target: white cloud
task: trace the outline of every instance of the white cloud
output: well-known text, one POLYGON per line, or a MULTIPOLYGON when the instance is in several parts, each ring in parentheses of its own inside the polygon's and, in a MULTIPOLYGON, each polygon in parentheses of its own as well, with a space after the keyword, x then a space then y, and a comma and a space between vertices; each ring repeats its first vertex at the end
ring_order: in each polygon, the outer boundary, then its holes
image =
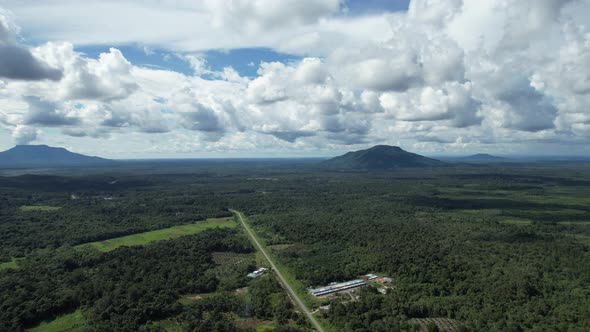
POLYGON ((386 113, 391 115, 395 118, 404 121, 429 121, 450 120, 449 126, 464 127, 478 124, 482 121, 478 115, 480 102, 474 100, 471 94, 471 84, 448 83, 439 89, 428 87, 420 89, 414 89, 405 93, 386 93, 381 96, 381 106, 385 109, 386 113))
POLYGON ((230 1, 206 0, 205 5, 212 17, 213 25, 219 27, 228 27, 236 31, 246 31, 250 33, 254 33, 264 30, 297 25, 314 23, 321 18, 336 13, 340 10, 341 0, 285 0, 281 1, 267 0, 238 0, 230 1))
POLYGON ((195 75, 199 76, 206 73, 210 71, 206 60, 202 55, 198 55, 188 54, 188 55, 181 56, 189 63, 192 70, 195 75))
POLYGON ((62 73, 60 69, 51 67, 36 57, 27 49, 19 45, 16 40, 15 35, 17 28, 12 25, 0 7, 0 78, 16 79, 29 81, 42 80, 46 79, 55 81, 61 79, 62 73))
POLYGON ((411 20, 421 24, 438 27, 442 27, 454 17, 461 9, 463 2, 462 0, 415 0, 410 2, 408 10, 408 15, 411 20))
POLYGON ((76 125, 80 123, 80 118, 68 111, 67 110, 59 109, 57 104, 40 99, 42 98, 32 96, 30 97, 24 97, 29 107, 28 111, 24 116, 23 123, 27 125, 34 125, 48 127, 56 127, 76 125))
MULTIPOLYGON (((25 3, 14 0, 7 0, 2 3, 13 12, 27 33, 45 40, 67 41, 77 45, 100 44, 119 44, 138 43, 152 47, 192 52, 214 49, 227 49, 251 47, 263 47, 278 48, 289 39, 296 39, 316 30, 326 34, 338 33, 340 41, 351 38, 372 39, 383 34, 383 27, 387 28, 387 21, 378 17, 367 17, 362 23, 365 29, 351 28, 346 20, 333 16, 340 12, 341 0, 295 0, 273 1, 269 0, 201 1, 130 1, 105 1, 91 0, 82 2, 70 0, 33 1, 25 3)), ((315 53, 314 44, 304 49, 298 49, 297 53, 315 53)))
POLYGON ((62 70, 61 80, 25 81, 3 76, 0 82, 0 122, 20 143, 37 139, 37 133, 47 127, 58 127, 62 134, 88 142, 96 138, 113 143, 125 136, 125 145, 159 151, 284 149, 288 150, 347 149, 346 145, 362 146, 375 143, 412 144, 426 151, 453 151, 496 148, 514 152, 541 142, 555 145, 585 142, 590 138, 590 31, 585 21, 590 14, 589 0, 504 0, 500 2, 413 0, 408 13, 385 13, 354 17, 340 14, 341 0, 279 2, 267 0, 198 3, 190 1, 172 1, 116 2, 33 1, 26 4, 9 0, 4 2, 15 13, 14 17, 28 34, 54 41, 29 49, 16 42, 15 27, 2 26, 0 38, 45 66, 62 70), (168 70, 134 66, 116 47, 94 59, 75 52, 73 44, 103 43, 137 43, 150 49, 163 47, 185 59, 194 71, 190 76, 168 70), (248 65, 258 67, 257 78, 244 77, 230 64, 219 72, 212 71, 199 51, 260 46, 306 56, 289 62, 253 62, 248 65))
POLYGON ((46 96, 46 99, 56 100, 102 100, 106 101, 126 98, 139 88, 131 76, 132 66, 118 49, 111 48, 108 53, 101 53, 98 59, 90 59, 74 51, 71 43, 50 43, 32 49, 33 54, 51 65, 63 68, 63 78, 58 82, 45 81, 32 83, 24 82, 9 82, 9 86, 15 89, 23 91, 27 94, 46 96))
POLYGON ((14 140, 17 145, 23 145, 28 144, 36 140, 38 135, 38 131, 36 128, 27 126, 17 125, 12 131, 12 136, 14 140))

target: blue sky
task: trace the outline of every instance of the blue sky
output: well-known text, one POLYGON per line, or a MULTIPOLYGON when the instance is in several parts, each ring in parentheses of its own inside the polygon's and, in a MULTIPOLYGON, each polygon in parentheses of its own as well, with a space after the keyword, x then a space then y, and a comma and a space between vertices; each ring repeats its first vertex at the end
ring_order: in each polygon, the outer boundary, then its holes
POLYGON ((395 12, 398 11, 407 11, 410 1, 402 0, 349 0, 346 5, 349 9, 352 15, 356 15, 372 13, 377 13, 385 11, 395 12))
MULTIPOLYGON (((210 70, 215 71, 221 71, 226 67, 230 66, 240 73, 242 76, 253 77, 257 76, 257 70, 261 62, 282 62, 286 63, 301 60, 301 56, 280 53, 268 48, 246 48, 242 49, 222 50, 211 50, 197 53, 205 59, 210 70)), ((153 49, 137 45, 118 45, 117 47, 125 56, 129 61, 138 66, 141 66, 160 69, 168 69, 188 75, 192 74, 192 69, 189 63, 181 57, 183 53, 162 49, 153 49)), ((77 51, 83 53, 92 58, 97 58, 102 53, 108 52, 111 45, 94 45, 90 46, 83 46, 76 48, 77 51)))

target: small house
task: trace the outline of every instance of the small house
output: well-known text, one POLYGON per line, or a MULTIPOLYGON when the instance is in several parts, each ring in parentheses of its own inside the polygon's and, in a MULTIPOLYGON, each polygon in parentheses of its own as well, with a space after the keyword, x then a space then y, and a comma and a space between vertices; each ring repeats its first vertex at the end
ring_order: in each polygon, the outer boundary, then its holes
POLYGON ((366 274, 363 279, 368 280, 374 280, 374 279, 378 278, 378 276, 374 274, 366 274))

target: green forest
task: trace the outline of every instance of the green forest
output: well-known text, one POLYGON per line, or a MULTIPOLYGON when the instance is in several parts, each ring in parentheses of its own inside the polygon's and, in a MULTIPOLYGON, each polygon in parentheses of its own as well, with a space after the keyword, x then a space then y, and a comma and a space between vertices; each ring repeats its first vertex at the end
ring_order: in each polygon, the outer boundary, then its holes
MULTIPOLYGON (((583 163, 559 164, 541 163, 497 166, 468 165, 375 172, 322 170, 309 165, 202 165, 136 170, 115 169, 91 174, 0 176, 0 331, 21 331, 46 326, 55 319, 77 317, 77 331, 311 331, 310 326, 271 273, 252 280, 245 275, 263 263, 241 227, 205 229, 197 233, 138 245, 123 245, 105 252, 84 244, 185 225, 192 225, 210 218, 232 217, 231 209, 242 211, 274 257, 304 289, 357 278, 369 272, 389 276, 394 280, 385 295, 370 286, 362 289, 355 300, 339 297, 306 300, 313 310, 329 305, 329 309, 315 312, 327 331, 412 331, 422 329, 415 323, 428 319, 446 319, 456 323, 456 331, 590 331, 590 169, 583 163)), ((428 330, 440 330, 430 320, 428 330)))

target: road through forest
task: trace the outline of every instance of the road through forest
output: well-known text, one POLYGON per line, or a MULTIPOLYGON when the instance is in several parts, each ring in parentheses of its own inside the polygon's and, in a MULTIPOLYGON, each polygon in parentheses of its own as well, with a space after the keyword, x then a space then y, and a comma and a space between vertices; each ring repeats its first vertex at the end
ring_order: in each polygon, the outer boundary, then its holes
POLYGON ((252 240, 255 244, 257 248, 264 256, 271 266, 272 270, 274 270, 280 281, 300 308, 311 322, 318 332, 324 332, 323 328, 320 325, 315 318, 308 309, 288 283, 279 270, 275 265, 270 257, 259 242, 251 229, 244 220, 241 212, 233 210, 229 210, 237 215, 248 234, 252 240))

